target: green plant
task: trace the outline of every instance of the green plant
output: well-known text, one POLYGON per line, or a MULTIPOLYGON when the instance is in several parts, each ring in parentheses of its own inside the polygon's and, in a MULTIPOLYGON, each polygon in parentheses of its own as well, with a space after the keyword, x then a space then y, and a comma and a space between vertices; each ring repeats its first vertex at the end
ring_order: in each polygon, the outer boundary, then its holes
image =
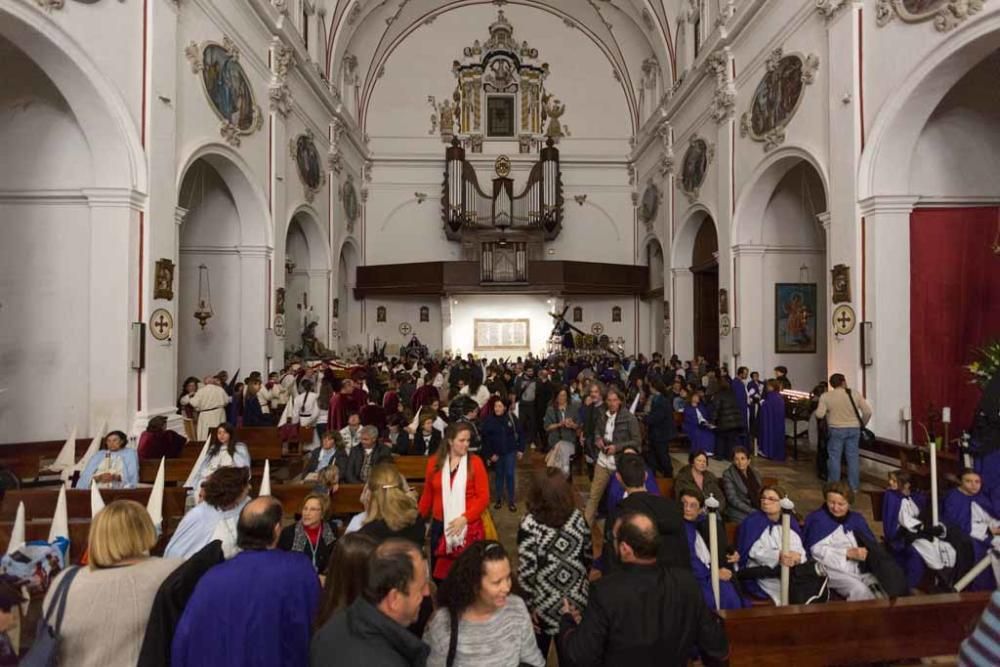
POLYGON ((984 388, 990 381, 1000 370, 1000 340, 994 340, 979 348, 974 351, 974 358, 972 362, 965 367, 972 377, 971 382, 984 388))

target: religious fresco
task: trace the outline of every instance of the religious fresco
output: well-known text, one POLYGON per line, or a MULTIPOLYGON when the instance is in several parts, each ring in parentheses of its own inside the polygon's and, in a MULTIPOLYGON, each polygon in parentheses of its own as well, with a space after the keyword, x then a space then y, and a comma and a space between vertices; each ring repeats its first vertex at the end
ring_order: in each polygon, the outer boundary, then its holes
POLYGON ((804 94, 804 87, 813 82, 819 59, 813 55, 804 57, 797 54, 784 55, 781 48, 775 50, 767 60, 767 72, 757 86, 752 97, 750 108, 741 118, 741 136, 763 143, 765 151, 770 151, 785 141, 785 129, 797 110, 804 94))
POLYGON ((306 199, 310 202, 314 199, 315 195, 325 182, 325 175, 321 166, 320 155, 315 143, 314 136, 310 130, 298 136, 291 142, 290 151, 296 162, 298 173, 304 185, 306 199))
POLYGON ((360 209, 358 195, 353 180, 353 176, 348 174, 347 179, 341 189, 341 197, 347 222, 348 231, 353 231, 354 224, 360 213, 360 209))
POLYGON ((251 84, 239 60, 239 49, 227 36, 222 43, 206 42, 201 46, 193 42, 184 50, 193 72, 199 74, 211 107, 223 122, 219 132, 230 145, 240 146, 240 135, 249 135, 260 129, 264 117, 255 100, 251 84))
POLYGON ((692 202, 698 198, 700 188, 704 182, 707 169, 714 156, 714 146, 710 145, 703 139, 695 135, 690 138, 689 145, 685 153, 682 164, 680 183, 682 190, 692 202))
POLYGON ((775 353, 815 353, 817 349, 817 285, 813 283, 776 283, 775 288, 775 353))

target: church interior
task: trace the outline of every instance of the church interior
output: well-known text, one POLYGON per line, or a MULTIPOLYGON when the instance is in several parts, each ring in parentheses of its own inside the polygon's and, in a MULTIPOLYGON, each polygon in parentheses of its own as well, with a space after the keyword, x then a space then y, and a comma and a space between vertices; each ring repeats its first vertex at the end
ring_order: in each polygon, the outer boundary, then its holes
MULTIPOLYGON (((968 646, 1000 570, 1000 134, 1000 0, 3 0, 0 4, 0 307, 0 543, 9 555, 34 544, 55 545, 59 570, 94 556, 97 509, 131 499, 151 508, 161 555, 201 500, 198 467, 248 467, 250 497, 272 495, 284 506, 284 525, 299 525, 314 457, 328 465, 324 433, 347 433, 352 413, 394 451, 403 484, 430 492, 438 441, 409 462, 396 451, 397 433, 442 440, 436 483, 462 411, 451 400, 475 398, 483 442, 496 400, 514 415, 522 446, 510 466, 510 510, 501 504, 504 453, 489 467, 494 534, 519 572, 531 480, 562 464, 582 514, 601 474, 625 486, 621 451, 590 456, 587 447, 618 427, 614 415, 604 436, 574 422, 564 466, 546 417, 565 385, 572 405, 592 407, 586 392, 598 384, 638 417, 642 454, 663 496, 681 501, 681 479, 655 459, 654 402, 666 399, 670 437, 661 451, 678 472, 694 465, 708 424, 709 475, 726 481, 737 440, 768 488, 786 489, 801 517, 827 502, 841 464, 839 432, 853 432, 844 452, 852 508, 887 554, 892 547, 886 475, 898 470, 933 504, 932 530, 970 475, 982 479, 971 512, 988 526, 966 548, 977 557, 943 586, 911 581, 903 596, 855 597, 836 588, 827 604, 794 604, 787 595, 713 613, 727 634, 730 664, 876 664, 941 656, 961 664, 998 664, 1000 644, 968 646), (727 454, 719 414, 732 385, 743 418, 727 454), (143 443, 154 425, 187 442, 172 454, 144 456, 143 443), (859 423, 837 423, 833 397, 845 386, 859 423), (215 463, 220 439, 246 445, 246 463, 228 446, 226 463, 215 463), (110 438, 139 453, 113 468, 110 438), (433 388, 433 425, 421 434, 427 406, 433 388), (803 617, 830 631, 814 638, 803 617), (395 397, 415 381, 415 400, 395 397), (980 578, 963 591, 973 561, 980 578)), ((8 554, 0 570, 23 594, 18 622, 8 630, 0 589, 0 651, 29 652, 50 577, 28 581, 8 554)), ((341 529, 370 502, 368 453, 353 470, 350 435, 323 508, 341 529)), ((586 517, 596 556, 619 548, 611 512, 586 517)), ((705 593, 720 610, 716 536, 712 538, 705 593)), ((539 638, 545 664, 571 666, 561 633, 551 649, 539 638)), ((318 654, 314 640, 311 665, 349 664, 318 654)), ((728 544, 744 540, 727 514, 728 544)), ((136 664, 144 619, 130 657, 119 664, 136 664)), ((701 646, 700 662, 717 665, 713 652, 701 646)), ((917 540, 944 545, 943 531, 917 540)))

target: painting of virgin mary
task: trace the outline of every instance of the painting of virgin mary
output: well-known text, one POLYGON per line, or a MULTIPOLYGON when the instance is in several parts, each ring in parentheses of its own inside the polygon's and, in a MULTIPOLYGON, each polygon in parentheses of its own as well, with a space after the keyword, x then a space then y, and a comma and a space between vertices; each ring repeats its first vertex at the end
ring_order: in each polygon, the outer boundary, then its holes
POLYGON ((210 44, 204 48, 202 74, 205 87, 212 105, 220 117, 235 127, 241 132, 251 132, 254 128, 256 120, 256 108, 251 87, 240 63, 222 45, 210 44))

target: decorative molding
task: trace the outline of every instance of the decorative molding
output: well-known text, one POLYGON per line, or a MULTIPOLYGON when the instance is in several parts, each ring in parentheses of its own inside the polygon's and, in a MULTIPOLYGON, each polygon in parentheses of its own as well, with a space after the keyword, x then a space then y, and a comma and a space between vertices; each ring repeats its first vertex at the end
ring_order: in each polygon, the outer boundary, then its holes
POLYGON ((883 27, 897 17, 905 23, 916 23, 933 20, 935 29, 940 32, 950 31, 971 16, 981 11, 986 0, 951 0, 943 3, 939 2, 932 5, 924 11, 914 13, 907 9, 901 0, 877 0, 876 7, 876 22, 879 27, 883 27))
POLYGON ((736 13, 736 0, 725 0, 725 3, 719 9, 719 14, 716 19, 715 25, 718 27, 725 26, 728 22, 736 13))
MULTIPOLYGON (((47 11, 62 10, 65 5, 65 0, 35 0, 36 4, 41 8, 47 11)), ((75 0, 78 2, 85 4, 95 4, 101 0, 75 0)), ((119 0, 119 2, 123 2, 126 0, 119 0)))
POLYGON ((354 25, 360 16, 362 9, 361 4, 361 0, 356 0, 348 12, 347 17, 347 21, 348 25, 354 25))
POLYGON ((284 82, 288 74, 295 64, 294 50, 276 37, 272 42, 272 71, 275 77, 280 81, 284 82))
POLYGON ((288 15, 289 11, 289 0, 271 0, 271 4, 279 14, 284 16, 288 15))
POLYGON ((270 84, 269 90, 270 110, 277 113, 283 118, 287 118, 293 107, 294 101, 289 87, 287 83, 282 81, 275 81, 270 84))
POLYGON ((716 85, 710 110, 712 117, 718 125, 730 119, 734 116, 737 95, 735 84, 732 79, 731 57, 728 47, 723 47, 711 53, 706 60, 706 66, 714 76, 716 85))
POLYGON ((345 131, 345 126, 339 119, 333 119, 330 124, 331 134, 331 144, 327 154, 327 169, 339 175, 343 167, 343 156, 340 145, 341 139, 345 131))
POLYGON ((660 139, 663 151, 657 161, 657 167, 660 172, 662 178, 674 172, 675 160, 672 137, 672 129, 669 121, 663 120, 657 127, 656 132, 660 139))
POLYGON ((833 20, 843 10, 851 5, 851 0, 815 0, 816 9, 820 15, 824 17, 828 22, 833 20))

